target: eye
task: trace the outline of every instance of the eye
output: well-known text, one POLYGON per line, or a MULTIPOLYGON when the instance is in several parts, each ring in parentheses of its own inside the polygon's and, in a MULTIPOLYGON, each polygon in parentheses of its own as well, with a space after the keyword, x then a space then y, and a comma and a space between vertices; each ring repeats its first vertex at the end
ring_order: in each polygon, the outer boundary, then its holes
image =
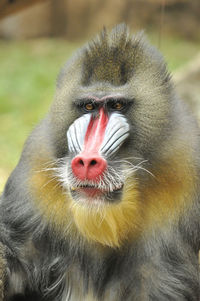
POLYGON ((95 109, 95 107, 93 103, 88 103, 84 105, 84 109, 87 111, 91 111, 95 109))
POLYGON ((122 110, 124 108, 124 104, 121 102, 116 102, 112 104, 112 109, 117 110, 122 110))

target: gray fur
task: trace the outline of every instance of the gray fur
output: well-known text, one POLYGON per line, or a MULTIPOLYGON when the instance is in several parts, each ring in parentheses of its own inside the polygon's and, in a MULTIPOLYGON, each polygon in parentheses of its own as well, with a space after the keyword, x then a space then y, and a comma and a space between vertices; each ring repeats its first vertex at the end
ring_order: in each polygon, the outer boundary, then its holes
POLYGON ((58 78, 55 99, 47 116, 34 130, 25 144, 20 161, 8 180, 1 198, 0 210, 1 230, 1 241, 6 260, 6 282, 3 277, 5 296, 2 300, 87 301, 199 301, 199 281, 198 252, 200 245, 200 206, 199 193, 200 173, 199 148, 200 144, 199 129, 193 117, 176 95, 161 55, 139 35, 130 36, 124 26, 117 26, 110 35, 106 31, 89 45, 83 47, 62 70, 58 78), (156 188, 158 184, 151 174, 156 166, 165 162, 173 154, 178 142, 184 152, 189 146, 192 156, 191 167, 196 173, 195 191, 185 199, 190 205, 176 221, 168 220, 165 226, 145 230, 137 239, 124 242, 119 249, 103 246, 90 242, 79 236, 73 238, 64 227, 62 233, 52 227, 47 219, 41 214, 30 188, 33 165, 41 159, 46 160, 47 168, 49 161, 53 162, 53 167, 57 170, 59 164, 67 163, 68 169, 70 160, 66 135, 69 126, 82 115, 76 107, 76 100, 89 95, 100 97, 119 94, 132 101, 132 106, 125 114, 130 126, 130 135, 115 155, 112 167, 117 175, 124 167, 124 160, 135 166, 139 163, 138 158, 145 163, 144 168, 139 168, 135 171, 142 202, 142 192, 150 180, 156 188), (22 294, 17 297, 12 294, 22 294))

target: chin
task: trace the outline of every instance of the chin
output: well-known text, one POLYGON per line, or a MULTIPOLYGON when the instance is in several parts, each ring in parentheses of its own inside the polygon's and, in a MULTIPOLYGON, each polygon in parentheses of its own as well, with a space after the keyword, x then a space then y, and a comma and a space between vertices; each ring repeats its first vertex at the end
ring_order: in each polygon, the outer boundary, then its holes
POLYGON ((71 198, 72 200, 70 210, 73 216, 73 220, 79 233, 88 241, 92 243, 96 243, 115 248, 119 248, 126 240, 130 238, 130 235, 135 236, 139 231, 141 222, 140 218, 138 194, 136 189, 133 185, 131 189, 126 189, 126 185, 117 190, 111 192, 107 191, 103 191, 95 188, 81 187, 74 189, 74 188, 70 190, 71 198))

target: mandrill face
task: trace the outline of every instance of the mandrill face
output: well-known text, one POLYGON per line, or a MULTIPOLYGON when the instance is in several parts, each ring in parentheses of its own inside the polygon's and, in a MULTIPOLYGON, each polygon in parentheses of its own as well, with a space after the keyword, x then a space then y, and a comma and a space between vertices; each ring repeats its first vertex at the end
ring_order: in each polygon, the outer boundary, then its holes
POLYGON ((117 202, 121 200, 126 175, 120 169, 115 160, 111 160, 115 155, 118 150, 128 137, 130 128, 124 113, 131 106, 131 102, 121 98, 107 97, 88 99, 84 99, 80 102, 76 104, 84 114, 74 121, 67 132, 67 136, 69 151, 72 158, 71 163, 68 167, 69 183, 69 187, 72 197, 76 201, 86 203, 90 205, 99 204, 106 202, 110 203, 117 202))
POLYGON ((73 107, 80 115, 73 122, 66 131, 66 135, 68 147, 68 154, 61 166, 60 171, 62 182, 70 197, 70 210, 73 215, 73 219, 78 229, 87 239, 97 241, 103 244, 114 246, 119 244, 121 237, 128 233, 130 227, 132 228, 134 223, 133 218, 137 209, 137 201, 133 202, 132 198, 136 194, 133 177, 136 170, 140 168, 140 164, 135 165, 121 156, 119 151, 123 150, 124 145, 129 143, 130 129, 130 125, 126 116, 127 112, 130 111, 133 100, 118 94, 110 93, 109 95, 100 97, 94 96, 79 98, 73 102, 73 107), (128 186, 128 180, 132 179, 132 183, 128 186))

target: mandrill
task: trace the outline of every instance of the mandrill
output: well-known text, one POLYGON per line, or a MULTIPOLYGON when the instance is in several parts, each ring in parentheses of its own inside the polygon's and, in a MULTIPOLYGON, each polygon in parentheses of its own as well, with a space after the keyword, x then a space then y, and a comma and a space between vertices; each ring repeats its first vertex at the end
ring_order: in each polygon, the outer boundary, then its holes
POLYGON ((2 195, 0 205, 1 278, 0 295, 5 295, 0 300, 57 301, 200 301, 198 257, 200 242, 200 131, 196 121, 182 101, 177 96, 162 57, 156 49, 148 44, 142 34, 130 35, 125 25, 116 26, 109 34, 106 29, 93 41, 79 50, 63 68, 58 78, 55 99, 46 117, 34 130, 26 142, 19 163, 9 178, 2 195))

